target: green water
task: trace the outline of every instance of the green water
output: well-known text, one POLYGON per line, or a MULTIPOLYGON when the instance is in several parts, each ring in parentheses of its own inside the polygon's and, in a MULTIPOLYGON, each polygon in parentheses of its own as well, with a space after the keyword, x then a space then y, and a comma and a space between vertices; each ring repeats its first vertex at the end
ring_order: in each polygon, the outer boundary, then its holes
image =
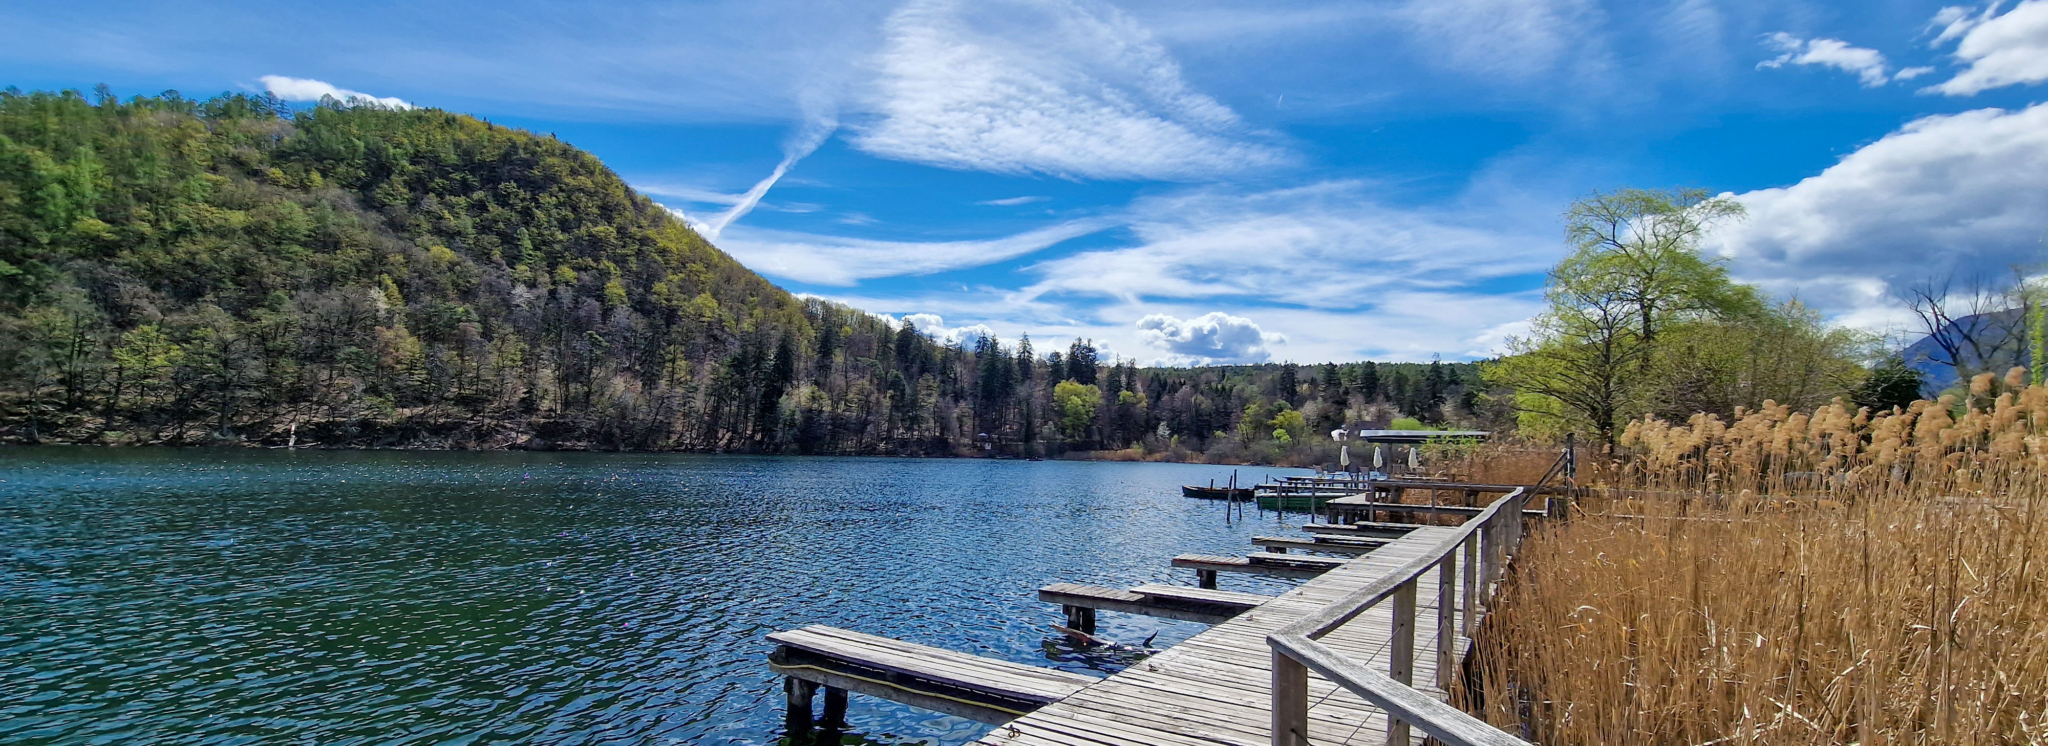
MULTIPOLYGON (((1179 497, 1178 485, 1227 478, 1230 468, 1156 464, 651 455, 11 448, 0 450, 0 741, 9 744, 771 743, 779 736, 781 687, 765 668, 765 633, 817 622, 1036 665, 1105 675, 1119 664, 1077 653, 1049 638, 1060 612, 1035 600, 1035 588, 1057 580, 1115 586, 1194 580, 1166 563, 1174 553, 1244 553, 1251 535, 1274 532, 1275 514, 1226 526, 1221 503, 1179 497)), ((988 727, 855 695, 849 717, 858 731, 879 742, 966 743, 988 727)), ((1104 613, 1101 632, 1110 639, 1176 641, 1202 629, 1197 625, 1104 613)), ((1231 578, 1225 587, 1273 590, 1274 582, 1231 578)), ((1243 468, 1240 481, 1256 482, 1269 472, 1243 468)))

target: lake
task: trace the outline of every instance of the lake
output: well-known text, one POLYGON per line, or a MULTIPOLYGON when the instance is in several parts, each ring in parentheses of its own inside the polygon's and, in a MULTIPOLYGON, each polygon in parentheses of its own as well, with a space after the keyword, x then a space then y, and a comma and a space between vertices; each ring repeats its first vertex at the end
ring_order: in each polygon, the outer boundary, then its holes
MULTIPOLYGON (((12 744, 196 743, 440 744, 773 743, 780 733, 781 685, 766 669, 767 633, 818 622, 1007 660, 1101 674, 1115 666, 1078 655, 1052 638, 1059 609, 1036 601, 1035 588, 1059 580, 1124 588, 1149 581, 1193 585, 1193 573, 1167 565, 1176 553, 1242 554, 1281 521, 1272 512, 1226 526, 1222 503, 1179 497, 1177 485, 1239 474, 1245 482, 1303 470, 1161 464, 674 455, 43 448, 0 448, 0 742, 12 744)), ((967 743, 988 727, 855 694, 848 716, 855 730, 880 743, 967 743)), ((1157 632, 1160 647, 1200 632, 1202 625, 1103 613, 1100 636, 1133 643, 1157 632)), ((1224 577, 1225 589, 1276 591, 1279 581, 1224 577)))

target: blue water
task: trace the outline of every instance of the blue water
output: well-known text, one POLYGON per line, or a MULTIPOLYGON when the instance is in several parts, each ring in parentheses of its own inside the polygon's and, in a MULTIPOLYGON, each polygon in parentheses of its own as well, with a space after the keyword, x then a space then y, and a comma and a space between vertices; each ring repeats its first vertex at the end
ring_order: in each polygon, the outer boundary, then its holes
MULTIPOLYGON (((1272 512, 1226 526, 1222 504, 1179 497, 1178 484, 1227 478, 1233 467, 1158 464, 662 455, 12 448, 0 450, 0 744, 773 743, 779 736, 782 689, 766 668, 767 632, 820 623, 1026 663, 1100 674, 1116 667, 1053 644, 1060 611, 1035 600, 1035 588, 1057 580, 1123 587, 1145 582, 1193 583, 1192 572, 1168 567, 1175 553, 1239 554, 1281 522, 1272 512)), ((988 726, 855 695, 848 718, 874 742, 960 744, 984 734, 988 726)), ((1161 647, 1201 631, 1201 625, 1102 613, 1100 635, 1133 643, 1157 632, 1161 647)), ((1280 581, 1225 577, 1224 588, 1275 591, 1280 581)), ((1245 482, 1300 470, 1238 468, 1245 482)))

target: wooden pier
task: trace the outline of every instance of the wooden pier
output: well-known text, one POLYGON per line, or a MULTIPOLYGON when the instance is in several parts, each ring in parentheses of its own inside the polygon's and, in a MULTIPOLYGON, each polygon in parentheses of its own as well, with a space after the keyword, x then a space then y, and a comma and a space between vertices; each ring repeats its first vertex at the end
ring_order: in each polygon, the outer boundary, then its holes
POLYGON ((1102 680, 821 627, 776 633, 772 669, 787 676, 791 743, 808 745, 814 724, 836 734, 849 690, 1000 725, 977 743, 987 746, 1323 746, 1337 744, 1421 744, 1426 736, 1454 746, 1529 746, 1444 703, 1451 683, 1461 676, 1485 603, 1520 542, 1523 522, 1545 513, 1526 509, 1531 495, 1515 490, 1460 526, 1373 523, 1305 525, 1310 538, 1260 537, 1259 544, 1281 550, 1236 557, 1181 555, 1171 564, 1196 571, 1200 589, 1149 584, 1126 590, 1060 583, 1039 589, 1039 599, 1063 607, 1070 627, 1090 633, 1098 610, 1214 623, 1212 628, 1102 680), (1300 586, 1274 597, 1213 590, 1221 571, 1306 579, 1300 586), (1325 549, 1338 544, 1365 550, 1361 556, 1342 558, 1283 553, 1286 549, 1325 549), (810 701, 817 686, 826 687, 826 715, 814 721, 810 701))
MULTIPOLYGON (((1266 746, 1271 743, 1273 660, 1265 638, 1277 629, 1335 602, 1419 556, 1456 531, 1451 527, 1418 527, 1369 555, 1344 562, 1294 589, 1124 670, 996 729, 978 743, 996 746, 1266 746)), ((1330 682, 1312 676, 1307 689, 1310 701, 1319 703, 1309 711, 1308 742, 1314 744, 1385 744, 1388 726, 1384 713, 1330 682)), ((1396 608, 1384 605, 1370 609, 1321 641, 1363 660, 1390 661, 1396 608)), ((1422 691, 1441 697, 1443 689, 1437 685, 1438 655, 1411 656, 1411 673, 1422 691)), ((1457 634, 1465 620, 1453 602, 1448 674, 1464 658, 1470 641, 1457 634)), ((1436 650, 1438 624, 1415 629, 1415 650, 1436 650)), ((1417 618, 1437 619, 1435 597, 1417 600, 1417 618)))

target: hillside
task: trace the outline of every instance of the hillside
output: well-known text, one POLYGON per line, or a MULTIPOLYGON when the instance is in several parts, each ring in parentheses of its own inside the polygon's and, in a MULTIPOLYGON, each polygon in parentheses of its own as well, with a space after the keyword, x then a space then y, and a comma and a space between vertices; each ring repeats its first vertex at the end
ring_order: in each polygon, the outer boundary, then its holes
POLYGON ((442 111, 328 104, 296 113, 275 99, 230 94, 202 101, 171 94, 130 99, 9 91, 0 95, 0 438, 15 442, 309 445, 470 448, 544 447, 829 453, 960 453, 986 439, 1016 453, 1130 446, 1150 439, 1200 451, 1220 434, 1246 459, 1285 455, 1286 410, 1315 410, 1317 426, 1371 409, 1419 411, 1432 421, 1454 412, 1471 376, 1446 365, 1424 396, 1378 384, 1330 386, 1277 364, 1266 372, 1101 370, 1085 343, 1046 357, 986 339, 973 350, 936 343, 911 328, 843 306, 793 296, 746 269, 585 153, 557 140, 442 111))

